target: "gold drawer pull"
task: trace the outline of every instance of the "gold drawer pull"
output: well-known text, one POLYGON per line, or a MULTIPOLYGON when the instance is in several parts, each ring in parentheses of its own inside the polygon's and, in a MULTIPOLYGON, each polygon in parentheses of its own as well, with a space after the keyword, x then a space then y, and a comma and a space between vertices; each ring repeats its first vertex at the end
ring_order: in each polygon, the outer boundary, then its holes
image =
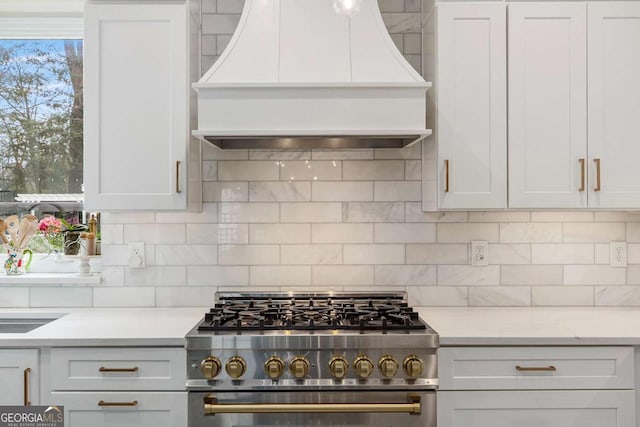
POLYGON ((176 193, 181 193, 180 184, 180 167, 181 161, 176 161, 176 193))
POLYGON ((585 191, 585 160, 584 158, 580 158, 579 160, 581 172, 580 179, 580 184, 579 191, 581 192, 585 191))
POLYGON ((517 365, 515 367, 516 370, 524 372, 539 371, 557 371, 556 367, 552 365, 544 367, 525 367, 517 365))
POLYGON ((112 407, 123 406, 128 407, 137 406, 139 401, 135 400, 130 402, 108 402, 101 400, 98 402, 98 406, 105 407, 112 407))
POLYGON ((445 187, 444 191, 447 192, 451 191, 450 190, 449 181, 449 160, 444 160, 445 172, 445 187))
POLYGON ((596 170, 596 182, 595 186, 594 191, 597 192, 601 191, 601 175, 600 171, 601 167, 601 161, 599 158, 595 159, 594 159, 596 170))
POLYGON ((26 368, 24 371, 24 377, 23 375, 24 385, 24 406, 29 406, 31 405, 30 396, 29 386, 30 378, 31 368, 26 368))
POLYGON ((98 371, 103 373, 112 372, 128 372, 133 373, 138 372, 139 368, 138 367, 128 368, 112 368, 100 367, 98 371))

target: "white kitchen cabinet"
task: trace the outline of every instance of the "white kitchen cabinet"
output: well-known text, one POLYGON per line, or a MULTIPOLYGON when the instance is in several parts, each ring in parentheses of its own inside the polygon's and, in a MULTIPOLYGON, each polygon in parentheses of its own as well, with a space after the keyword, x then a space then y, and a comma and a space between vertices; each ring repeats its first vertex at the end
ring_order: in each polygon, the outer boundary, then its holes
MULTIPOLYGON (((432 26, 426 29, 426 45, 434 47, 435 57, 427 57, 424 62, 435 61, 434 76, 430 76, 429 63, 425 67, 428 78, 434 80, 435 109, 434 126, 436 150, 435 187, 431 186, 434 180, 425 173, 430 183, 425 183, 425 189, 433 188, 437 199, 437 209, 476 209, 503 208, 507 207, 506 164, 507 160, 506 117, 506 5, 502 3, 466 3, 439 3, 436 7, 436 19, 428 21, 432 26)), ((434 166, 426 163, 424 171, 434 170, 434 166)), ((433 195, 425 194, 424 200, 434 199, 433 195)), ((430 209, 425 202, 424 209, 430 209)))
POLYGON ((509 208, 587 208, 587 169, 588 165, 587 144, 587 106, 586 91, 587 69, 587 52, 586 3, 529 2, 508 4, 509 120, 508 128, 509 144, 509 208))
POLYGON ((178 390, 183 388, 185 381, 186 353, 183 348, 132 348, 124 350, 119 348, 54 348, 51 352, 51 389, 59 390, 178 390))
POLYGON ((628 209, 640 207, 640 170, 635 163, 640 151, 635 130, 637 119, 640 115, 640 51, 634 41, 640 39, 640 3, 634 2, 536 3, 509 4, 509 208, 587 208, 628 209))
POLYGON ((549 427, 553 426, 572 427, 635 427, 635 392, 631 390, 623 391, 573 391, 447 391, 438 393, 437 409, 439 426, 454 427, 549 427))
POLYGON ((640 155, 640 145, 638 141, 638 124, 640 113, 640 2, 631 1, 627 2, 591 2, 587 3, 588 15, 588 129, 591 179, 589 185, 589 208, 640 208, 640 169, 638 162, 640 155))
POLYGON ((39 392, 40 376, 38 349, 2 349, 0 352, 0 405, 16 405, 39 404, 39 392))
POLYGON ((89 1, 85 8, 84 153, 85 207, 90 210, 178 210, 187 208, 187 168, 191 126, 190 89, 192 65, 190 34, 194 13, 190 13, 191 2, 161 2, 157 4, 103 3, 89 1))
POLYGON ((635 353, 633 347, 581 347, 444 347, 439 349, 438 375, 440 382, 437 406, 438 425, 450 427, 541 427, 561 426, 568 427, 635 427, 636 412, 635 401, 635 353))
POLYGON ((500 390, 545 389, 549 390, 572 389, 634 389, 634 349, 630 347, 495 347, 487 348, 477 347, 441 348, 438 354, 438 366, 441 373, 439 390, 500 390))
POLYGON ((115 348, 51 348, 49 383, 51 390, 47 398, 47 404, 64 405, 66 426, 73 427, 119 427, 123 426, 148 427, 178 427, 187 425, 186 358, 186 349, 173 347, 115 348))
POLYGON ((63 405, 65 413, 65 426, 70 427, 169 427, 182 427, 187 426, 187 392, 54 392, 51 399, 58 405, 63 405))

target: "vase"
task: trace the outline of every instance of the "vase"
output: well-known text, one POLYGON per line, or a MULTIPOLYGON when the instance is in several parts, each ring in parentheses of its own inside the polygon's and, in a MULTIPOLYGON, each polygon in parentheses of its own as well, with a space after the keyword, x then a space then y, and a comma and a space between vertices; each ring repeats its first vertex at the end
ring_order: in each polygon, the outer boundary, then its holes
POLYGON ((5 273, 8 275, 18 275, 26 273, 26 268, 30 265, 32 258, 32 251, 28 249, 17 249, 7 245, 5 245, 5 249, 7 254, 7 258, 5 259, 4 266, 5 273))
POLYGON ((77 255, 79 251, 80 247, 80 243, 81 239, 80 240, 81 231, 68 231, 64 233, 64 255, 77 255))

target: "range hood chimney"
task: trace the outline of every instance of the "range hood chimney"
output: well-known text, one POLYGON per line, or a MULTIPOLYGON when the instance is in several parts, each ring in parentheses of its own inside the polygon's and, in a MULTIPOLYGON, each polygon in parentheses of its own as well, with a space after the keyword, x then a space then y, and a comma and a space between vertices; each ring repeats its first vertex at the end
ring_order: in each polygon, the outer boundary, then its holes
POLYGON ((426 92, 430 86, 400 54, 386 30, 376 0, 245 0, 244 10, 234 35, 222 55, 207 73, 193 86, 198 93, 198 128, 193 134, 224 149, 245 148, 403 148, 426 137, 432 133, 426 127, 426 92))

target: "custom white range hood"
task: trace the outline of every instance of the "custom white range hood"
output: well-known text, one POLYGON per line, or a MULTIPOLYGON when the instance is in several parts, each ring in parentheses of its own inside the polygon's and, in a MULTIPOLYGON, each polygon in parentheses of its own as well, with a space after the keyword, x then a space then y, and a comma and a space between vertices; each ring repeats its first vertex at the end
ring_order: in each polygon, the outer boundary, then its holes
POLYGON ((223 148, 395 148, 407 146, 430 135, 431 131, 425 128, 426 116, 426 92, 430 86, 400 54, 386 30, 376 0, 246 0, 238 27, 225 51, 211 69, 193 86, 198 93, 198 128, 193 134, 223 148))

